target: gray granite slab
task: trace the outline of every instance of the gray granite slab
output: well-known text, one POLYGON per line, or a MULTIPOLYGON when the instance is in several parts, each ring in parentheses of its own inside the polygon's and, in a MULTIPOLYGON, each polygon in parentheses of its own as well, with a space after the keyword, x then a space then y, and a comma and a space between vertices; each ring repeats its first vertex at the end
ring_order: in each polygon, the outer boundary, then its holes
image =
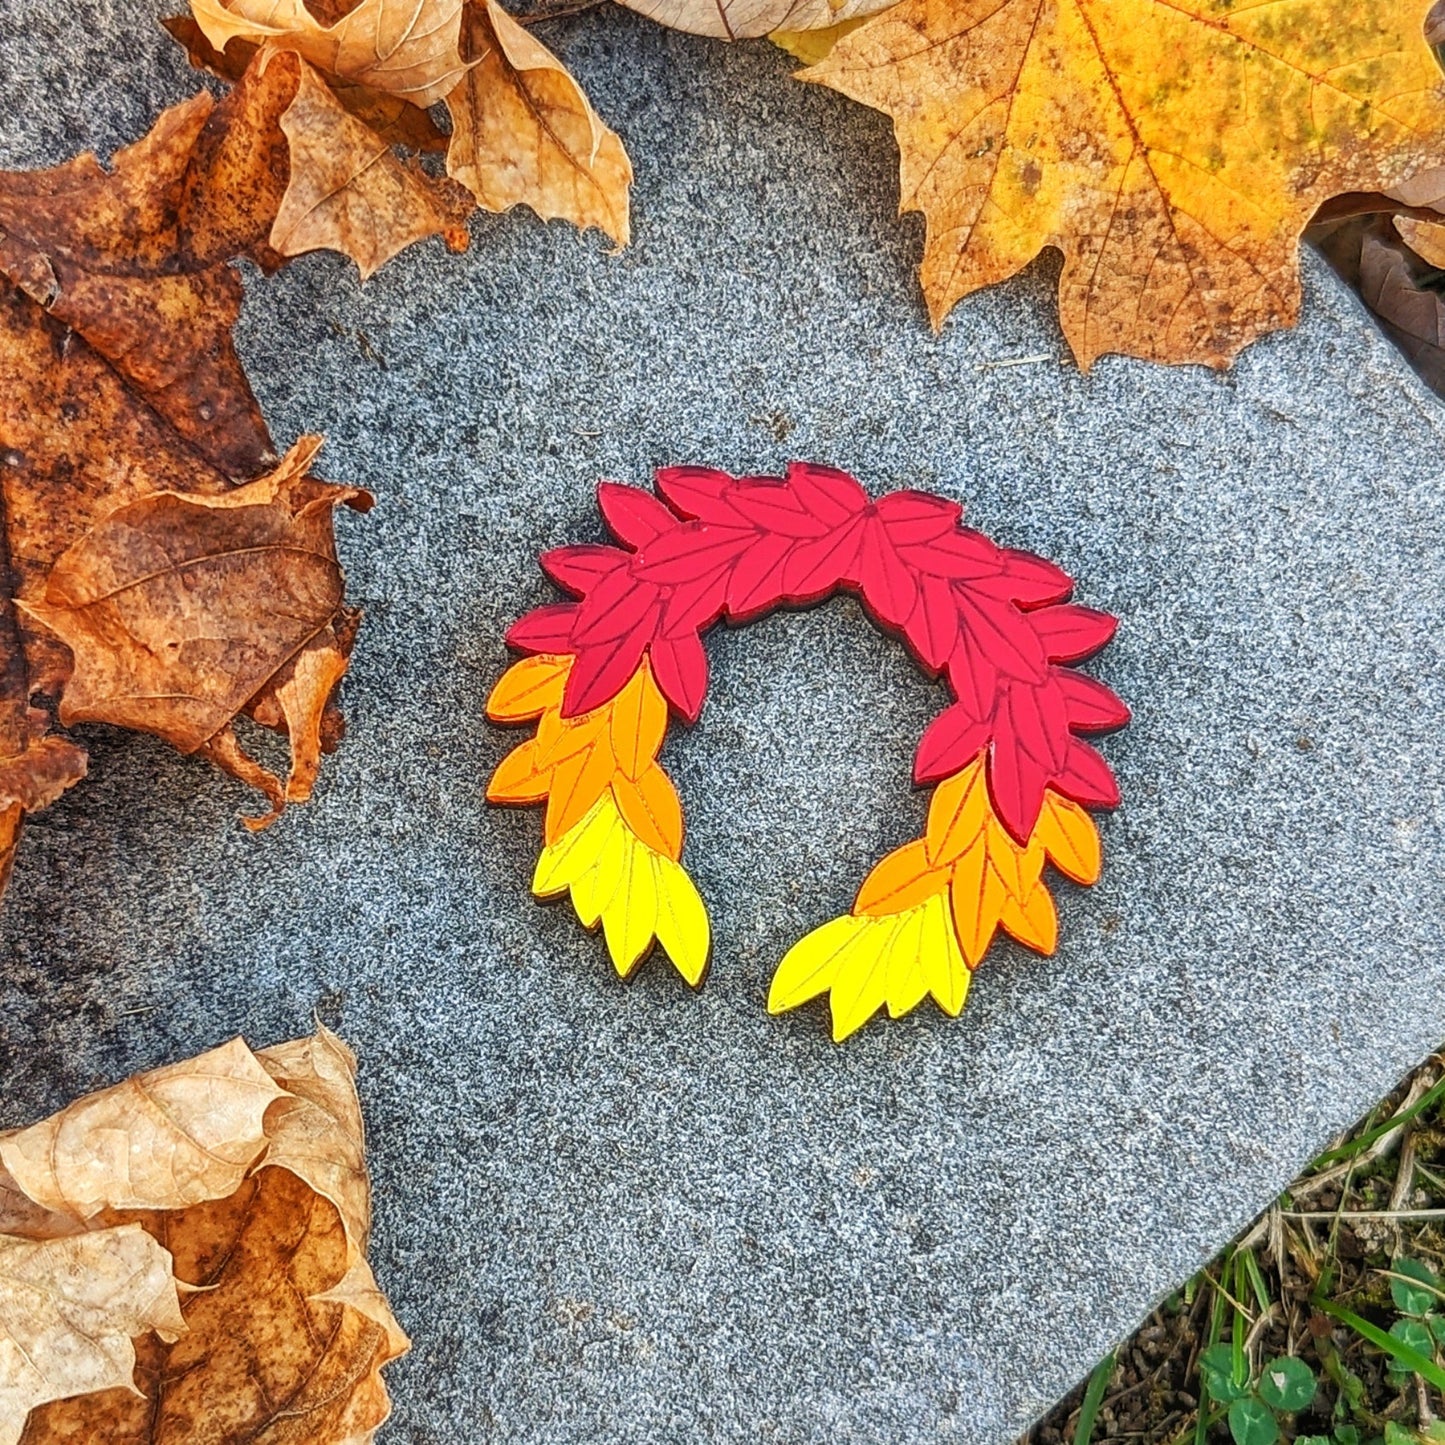
MULTIPOLYGON (((375 512, 339 521, 351 589, 368 614, 346 696, 352 731, 308 807, 258 839, 239 828, 240 788, 148 739, 88 729, 94 776, 32 825, 0 926, 0 1126, 22 1123, 93 1087, 241 1034, 261 1045, 307 1030, 316 1012, 359 1049, 377 1195, 375 1265, 417 1347, 390 1375, 398 1405, 388 1441, 1007 1441, 1445 1032, 1441 930, 1445 584, 1441 413, 1348 295, 1312 262, 1302 328, 1254 347, 1230 376, 1107 360, 1082 377, 1063 355, 1048 265, 967 302, 934 339, 913 278, 920 230, 896 217, 895 155, 885 119, 787 78, 788 60, 763 44, 728 49, 604 9, 549 32, 635 156, 635 246, 625 254, 522 213, 480 222, 466 259, 424 246, 361 287, 339 258, 313 257, 250 287, 240 344, 279 440, 322 429, 328 474, 375 489, 375 512), (793 456, 850 467, 872 487, 929 486, 965 501, 976 526, 1057 560, 1123 625, 1098 670, 1136 709, 1134 726, 1105 745, 1127 802, 1105 825, 1106 876, 1095 890, 1061 889, 1062 945, 1052 960, 997 946, 957 1022, 927 1010, 834 1048, 817 1013, 770 1020, 763 1007, 772 966, 799 933, 847 907, 869 863, 920 829, 925 799, 907 791, 911 747, 942 696, 845 601, 713 639, 713 691, 700 727, 666 745, 689 817, 688 861, 714 914, 715 969, 697 998, 660 964, 624 988, 569 912, 527 900, 540 819, 483 807, 482 786, 510 740, 479 720, 511 618, 550 595, 534 564, 541 547, 600 536, 590 484, 685 459, 762 472, 793 456)), ((194 82, 153 21, 161 0, 0 0, 0 164, 37 164, 130 140, 194 82)))

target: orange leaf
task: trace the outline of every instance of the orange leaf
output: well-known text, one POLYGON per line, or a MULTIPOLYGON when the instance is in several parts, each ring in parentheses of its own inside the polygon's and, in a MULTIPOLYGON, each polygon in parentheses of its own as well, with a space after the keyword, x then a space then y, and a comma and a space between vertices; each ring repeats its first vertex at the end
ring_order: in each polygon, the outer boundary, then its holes
POLYGON ((854 916, 868 915, 875 916, 900 912, 926 900, 948 887, 949 871, 930 865, 925 842, 917 840, 891 852, 875 866, 864 881, 852 909, 854 916))
POLYGON ((539 655, 521 659, 510 666, 495 686, 487 701, 486 714, 491 721, 506 723, 519 723, 539 717, 545 712, 560 707, 567 674, 571 663, 571 657, 552 655, 539 655))
POLYGON ((639 840, 676 862, 680 857, 683 838, 683 823, 681 805, 672 782, 662 769, 654 765, 647 768, 635 782, 623 772, 614 773, 611 786, 614 798, 625 822, 639 840))
POLYGON ((953 868, 950 887, 954 924, 960 947, 970 968, 976 968, 986 952, 996 930, 1002 910, 1009 896, 996 871, 990 864, 986 842, 980 839, 958 859, 953 868))
POLYGON ((1053 954, 1057 943, 1058 927, 1056 909, 1048 889, 1040 882, 1022 901, 1011 897, 1004 902, 1000 915, 1000 923, 1018 941, 1046 955, 1053 954))
POLYGON ((596 802, 608 789, 616 772, 615 761, 605 739, 600 739, 591 748, 575 753, 556 766, 549 796, 544 832, 545 841, 549 844, 558 840, 585 816, 596 802))
POLYGON ((645 663, 611 704, 610 733, 612 750, 622 771, 631 779, 638 779, 656 758, 665 736, 667 721, 667 705, 652 678, 649 665, 645 663))
POLYGON ((1098 879, 1102 864, 1100 840, 1096 826, 1088 813, 1077 804, 1051 791, 1046 794, 1045 802, 1033 840, 1043 846, 1053 864, 1068 877, 1085 886, 1094 884, 1098 879))
POLYGON ((984 773, 983 758, 979 758, 939 784, 930 803, 926 834, 928 861, 941 867, 949 864, 974 842, 991 812, 984 773))
POLYGON ((491 802, 522 805, 540 802, 546 798, 551 787, 553 768, 539 766, 537 739, 528 739, 513 749, 496 768, 488 785, 486 796, 491 802))

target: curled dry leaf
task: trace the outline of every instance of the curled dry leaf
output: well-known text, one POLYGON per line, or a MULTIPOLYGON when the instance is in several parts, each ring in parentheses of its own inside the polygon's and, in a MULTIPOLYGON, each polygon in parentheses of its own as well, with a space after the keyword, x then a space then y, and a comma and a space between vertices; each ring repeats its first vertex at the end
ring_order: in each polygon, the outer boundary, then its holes
POLYGON ((0 1347, 0 1407, 0 1445, 170 1445, 202 1438, 226 1443, 264 1439, 292 1445, 345 1445, 368 1440, 390 1410, 379 1369, 409 1347, 366 1263, 369 1194, 353 1058, 340 1039, 325 1032, 254 1055, 239 1041, 78 1102, 45 1123, 0 1138, 0 1347))
POLYGON ((1430 221, 1408 216, 1397 216, 1394 220, 1395 229, 1413 252, 1430 266, 1445 271, 1445 222, 1430 221))
POLYGON ((223 52, 234 39, 255 44, 271 43, 294 51, 326 73, 395 96, 423 109, 443 99, 461 79, 466 67, 459 48, 464 0, 364 0, 352 5, 325 0, 313 9, 302 0, 191 0, 193 14, 210 45, 223 52))
POLYGON ((291 182, 271 236, 272 247, 286 255, 320 247, 339 250, 356 260, 364 277, 405 245, 438 232, 455 251, 466 247, 465 216, 474 203, 496 213, 524 203, 544 219, 564 218, 582 229, 596 225, 620 247, 629 240, 628 190, 633 172, 621 140, 600 121, 579 85, 560 62, 493 0, 427 0, 404 6, 388 0, 329 5, 326 25, 300 0, 192 0, 194 29, 182 20, 169 25, 196 63, 227 76, 260 45, 260 63, 287 51, 304 62, 299 91, 281 123, 290 144, 291 182), (453 191, 391 154, 394 143, 420 148, 445 148, 453 191), (451 135, 445 141, 417 107, 444 99, 451 118, 451 135), (388 99, 423 120, 412 122, 386 109, 388 99))
POLYGON ((492 0, 468 7, 468 55, 475 62, 463 81, 446 98, 454 129, 447 161, 448 173, 467 187, 483 208, 496 213, 524 203, 545 220, 561 217, 582 229, 595 225, 622 248, 630 239, 628 190, 633 170, 619 138, 601 122, 578 84, 554 56, 492 0))
POLYGON ((891 115, 901 155, 902 206, 925 214, 927 232, 920 278, 935 326, 968 293, 1016 274, 1047 245, 1064 252, 1059 304, 1063 329, 1082 366, 1110 350, 1157 360, 1225 365, 1250 340, 1296 320, 1300 298, 1297 242, 1322 200, 1346 191, 1382 191, 1445 159, 1445 82, 1422 34, 1419 0, 1332 0, 1316 5, 1238 4, 1231 0, 1081 0, 1062 6, 1033 0, 907 0, 840 40, 827 58, 802 74, 891 115))
POLYGON ((271 439, 231 343, 243 291, 229 260, 242 255, 270 268, 283 261, 268 240, 291 177, 281 118, 295 98, 298 61, 251 67, 220 104, 203 94, 163 113, 147 137, 117 154, 109 172, 88 154, 48 171, 0 174, 0 484, 4 501, 3 547, 11 584, 0 593, 0 885, 8 873, 22 816, 43 806, 84 773, 84 753, 48 731, 52 715, 144 728, 188 751, 200 751, 265 791, 273 809, 308 795, 321 751, 335 745, 342 727, 330 700, 354 640, 356 616, 343 606, 329 513, 337 501, 364 506, 363 494, 310 481, 303 473, 316 448, 309 442, 277 467, 271 439), (292 737, 294 766, 286 785, 245 755, 230 728, 242 711, 292 737))
POLYGON ((775 32, 804 32, 838 26, 888 9, 897 0, 622 0, 630 8, 672 28, 721 39, 734 40, 759 37, 775 32))

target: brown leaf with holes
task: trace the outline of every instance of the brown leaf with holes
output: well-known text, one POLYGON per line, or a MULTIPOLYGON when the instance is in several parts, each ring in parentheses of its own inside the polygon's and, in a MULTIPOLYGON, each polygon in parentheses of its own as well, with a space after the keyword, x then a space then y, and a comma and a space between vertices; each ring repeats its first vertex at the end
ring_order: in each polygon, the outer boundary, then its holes
POLYGON ((467 187, 483 209, 496 212, 525 204, 545 220, 562 218, 582 229, 595 225, 622 248, 630 239, 628 192, 633 170, 619 137, 601 122, 578 83, 552 54, 492 0, 468 6, 467 56, 474 62, 466 77, 445 99, 454 126, 447 162, 449 174, 467 187))
POLYGON ((352 1445, 369 1440, 390 1411, 380 1369, 409 1348, 365 1260, 370 1206, 354 1057, 324 1028, 314 1036, 253 1054, 240 1040, 79 1101, 41 1124, 0 1136, 0 1445, 173 1445, 203 1439, 221 1445, 264 1440, 283 1445, 352 1445))
POLYGON ((1016 274, 1048 246, 1064 253, 1059 314, 1066 337, 1084 367, 1105 352, 1221 366, 1260 334, 1294 323, 1301 302, 1297 243, 1320 202, 1342 193, 1385 191, 1426 168, 1445 164, 1445 81, 1423 35, 1421 0, 1334 0, 1292 5, 1231 0, 904 0, 838 41, 829 55, 802 75, 891 115, 901 155, 902 206, 926 217, 921 283, 936 327, 962 296, 1016 274))
POLYGON ((0 592, 0 888, 8 877, 22 821, 84 775, 85 755, 77 745, 48 731, 54 722, 102 721, 153 732, 184 751, 200 753, 263 791, 275 813, 310 794, 322 751, 334 747, 342 730, 332 699, 354 641, 357 617, 343 602, 330 515, 337 500, 364 507, 364 494, 311 481, 304 473, 316 447, 309 441, 280 463, 231 341, 243 291, 230 261, 243 255, 270 269, 285 261, 269 239, 293 178, 282 120, 296 98, 300 62, 290 56, 250 66, 222 102, 202 94, 163 113, 146 137, 117 154, 109 171, 88 154, 45 172, 0 173, 0 564, 12 582, 0 592), (232 728, 242 713, 291 737, 292 769, 284 783, 246 755, 232 728))

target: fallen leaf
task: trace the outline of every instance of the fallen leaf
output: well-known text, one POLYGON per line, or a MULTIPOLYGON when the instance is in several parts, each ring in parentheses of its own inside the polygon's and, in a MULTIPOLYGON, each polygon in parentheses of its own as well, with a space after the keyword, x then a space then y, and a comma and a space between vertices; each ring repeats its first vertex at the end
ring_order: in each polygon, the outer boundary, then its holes
POLYGON ((895 4, 897 0, 622 0, 629 8, 672 28, 726 40, 756 38, 776 31, 799 32, 838 26, 852 19, 870 16, 895 4))
MULTIPOLYGON (((428 112, 403 99, 371 87, 337 78, 331 84, 332 93, 344 108, 389 144, 420 152, 441 152, 447 148, 447 136, 438 128, 428 112)), ((186 49, 190 64, 232 84, 241 81, 260 47, 252 41, 233 40, 221 51, 211 44, 193 17, 162 18, 162 27, 186 49)))
POLYGON ((1059 317, 1081 366, 1105 352, 1222 366, 1258 335, 1296 321, 1300 299, 1298 240, 1322 200, 1346 191, 1382 191, 1445 159, 1445 81, 1423 37, 1418 0, 1360 0, 1328 5, 1239 4, 1229 0, 907 0, 838 42, 828 58, 801 74, 891 115, 901 154, 902 205, 927 219, 921 281, 935 327, 960 298, 1021 271, 1047 245, 1063 251, 1059 317))
POLYGON ((270 243, 281 255, 292 256, 323 248, 339 251, 355 260, 363 280, 407 245, 439 233, 453 250, 465 250, 468 243, 464 208, 449 200, 446 190, 416 165, 397 159, 389 142, 345 109, 309 64, 298 60, 299 80, 295 97, 279 121, 289 143, 290 180, 270 233, 270 243))
POLYGON ((269 268, 283 262, 268 240, 291 177, 282 117, 296 96, 299 60, 252 66, 219 104, 204 93, 163 113, 148 136, 117 154, 109 171, 88 154, 46 172, 0 174, 0 483, 6 508, 3 535, 12 587, 0 594, 0 886, 8 876, 23 816, 47 804, 84 773, 84 752, 67 740, 46 736, 53 714, 144 728, 209 758, 262 789, 276 811, 309 795, 321 752, 335 745, 342 727, 331 701, 354 639, 356 618, 342 603, 329 511, 337 500, 364 506, 363 495, 305 479, 310 443, 281 466, 230 339, 243 291, 229 260, 244 255, 269 268), (286 785, 245 755, 230 728, 242 711, 293 738, 293 766, 286 785), (243 545, 250 525, 280 539, 276 548, 225 560, 214 548, 221 530, 243 545), (143 579, 161 549, 176 566, 143 579), (280 550, 303 539, 305 556, 280 550), (126 589, 102 600, 96 588, 126 589))
POLYGON ((492 0, 483 0, 468 8, 467 53, 473 67, 445 100, 454 127, 447 162, 448 173, 467 187, 482 208, 498 213, 524 203, 545 220, 562 218, 583 229, 596 225, 621 248, 630 238, 628 189, 633 169, 619 138, 600 121, 579 85, 554 56, 492 0))
POLYGON ((135 1363, 134 1336, 156 1333, 173 1340, 186 1329, 167 1250, 136 1223, 94 1233, 35 1241, 0 1233, 0 1445, 17 1445, 30 1410, 70 1396, 130 1387, 135 1363))
POLYGON ((366 1262, 369 1197, 353 1056, 324 1028, 316 1036, 254 1054, 239 1041, 75 1103, 44 1124, 0 1137, 0 1345, 12 1338, 25 1354, 0 1349, 0 1442, 49 1445, 150 1445, 263 1439, 285 1445, 350 1445, 370 1439, 390 1411, 379 1369, 409 1348, 366 1262), (57 1321, 35 1307, 42 1298, 57 1321))
POLYGON ((1406 243, 1409 236, 1428 248, 1440 245, 1442 227, 1422 226, 1408 218, 1377 214, 1318 228, 1314 233, 1318 245, 1334 268, 1357 292, 1387 334, 1431 388, 1445 397, 1445 296, 1440 289, 1445 280, 1437 266, 1406 243))
POLYGON ((191 0, 192 11, 206 39, 215 49, 223 52, 234 39, 259 45, 269 43, 292 50, 326 73, 401 98, 423 109, 445 98, 467 69, 459 48, 464 0, 362 0, 356 5, 326 6, 337 13, 319 18, 303 0, 191 0))
POLYGON ((1407 216, 1398 216, 1393 219, 1395 229, 1413 252, 1430 266, 1445 271, 1445 222, 1435 222, 1407 216))

